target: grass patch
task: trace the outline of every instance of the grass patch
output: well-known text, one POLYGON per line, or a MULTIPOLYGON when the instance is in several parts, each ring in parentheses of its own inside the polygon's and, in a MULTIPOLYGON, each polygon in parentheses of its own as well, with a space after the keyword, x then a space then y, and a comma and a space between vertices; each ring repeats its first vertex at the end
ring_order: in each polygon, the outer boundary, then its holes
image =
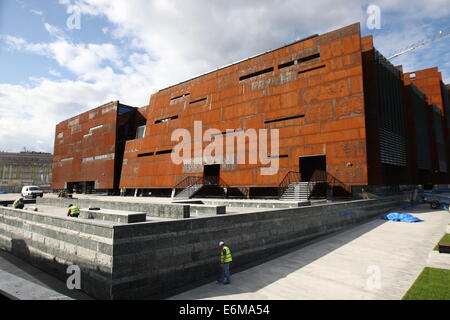
MULTIPOLYGON (((450 234, 445 234, 438 243, 441 242, 445 242, 450 243, 450 234)), ((438 251, 439 251, 439 246, 437 243, 433 250, 438 251)))
POLYGON ((411 287, 401 300, 450 300, 450 270, 425 267, 419 276, 411 287))

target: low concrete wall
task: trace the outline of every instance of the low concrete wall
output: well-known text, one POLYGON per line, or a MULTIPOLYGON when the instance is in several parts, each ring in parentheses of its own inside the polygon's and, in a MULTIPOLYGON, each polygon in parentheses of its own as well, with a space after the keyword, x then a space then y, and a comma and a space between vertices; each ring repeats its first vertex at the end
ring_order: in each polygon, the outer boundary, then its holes
POLYGON ((91 210, 81 209, 80 212, 79 218, 84 219, 92 219, 97 220, 114 222, 121 223, 131 223, 146 222, 146 213, 133 212, 129 211, 123 212, 125 211, 120 211, 107 209, 95 210, 91 210))
MULTIPOLYGON (((2 200, 4 201, 0 201, 0 206, 12 206, 15 200, 2 200)), ((23 202, 25 204, 34 204, 36 203, 36 199, 24 199, 23 202)))
POLYGON ((190 206, 185 204, 167 204, 126 202, 118 201, 104 201, 92 199, 76 199, 54 198, 43 198, 38 198, 36 203, 39 204, 60 207, 66 207, 70 204, 74 204, 81 208, 97 208, 119 210, 125 211, 144 212, 149 216, 176 219, 190 218, 190 206))
POLYGON ((0 248, 7 251, 37 267, 59 278, 65 282, 69 276, 66 272, 69 265, 77 265, 81 268, 82 289, 91 296, 103 299, 110 299, 111 277, 113 266, 113 231, 112 227, 90 220, 86 220, 58 217, 42 213, 31 212, 10 208, 0 207, 0 248))
POLYGON ((114 238, 113 285, 111 291, 113 299, 133 299, 143 297, 163 298, 173 289, 200 280, 214 277, 218 270, 218 242, 223 239, 231 248, 234 260, 233 267, 245 265, 263 257, 323 235, 348 227, 356 223, 378 216, 402 204, 400 197, 382 200, 365 200, 298 208, 285 209, 243 214, 237 214, 204 218, 191 218, 190 220, 121 226, 114 227, 114 238))
POLYGON ((190 211, 192 215, 198 214, 219 215, 226 214, 226 206, 222 205, 190 205, 190 211))
POLYGON ((95 298, 108 299, 134 299, 148 297, 159 298, 167 296, 172 290, 199 280, 211 279, 217 274, 218 254, 218 242, 223 239, 231 248, 234 260, 233 267, 245 265, 263 257, 323 235, 342 229, 385 213, 402 204, 402 200, 398 196, 388 199, 364 200, 307 207, 271 210, 266 212, 237 214, 159 222, 150 222, 109 226, 98 221, 55 217, 41 213, 34 213, 8 208, 0 208, 0 247, 28 261, 34 265, 65 280, 67 264, 75 264, 81 267, 82 273, 82 289, 95 298))
POLYGON ((232 200, 208 199, 203 201, 206 205, 210 205, 232 207, 243 207, 266 208, 270 208, 274 209, 279 208, 294 208, 311 205, 310 201, 303 202, 289 201, 274 201, 272 202, 268 201, 246 200, 232 200))

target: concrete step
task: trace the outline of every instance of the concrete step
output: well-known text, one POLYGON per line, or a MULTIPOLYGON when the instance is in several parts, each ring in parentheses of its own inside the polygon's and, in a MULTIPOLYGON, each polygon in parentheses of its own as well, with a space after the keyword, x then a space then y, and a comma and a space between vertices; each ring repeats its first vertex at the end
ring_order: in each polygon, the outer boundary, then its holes
POLYGON ((294 182, 290 184, 289 185, 284 193, 280 199, 281 200, 287 200, 304 201, 308 201, 309 195, 310 194, 308 186, 310 184, 307 182, 294 182))

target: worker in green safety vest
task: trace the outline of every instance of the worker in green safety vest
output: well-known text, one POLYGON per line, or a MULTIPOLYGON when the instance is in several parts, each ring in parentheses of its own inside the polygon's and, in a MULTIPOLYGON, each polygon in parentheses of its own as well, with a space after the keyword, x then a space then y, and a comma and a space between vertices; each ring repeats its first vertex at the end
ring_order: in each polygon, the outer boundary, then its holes
POLYGON ((24 204, 23 200, 25 200, 21 197, 14 201, 14 202, 12 206, 14 207, 12 208, 18 209, 22 209, 24 208, 24 204))
POLYGON ((229 284, 231 283, 230 264, 231 263, 233 259, 232 260, 231 252, 228 246, 226 246, 224 242, 220 240, 219 244, 220 252, 220 264, 221 270, 220 275, 218 281, 218 283, 229 284))
POLYGON ((79 218, 78 217, 80 213, 80 209, 75 205, 71 204, 69 205, 69 209, 67 215, 67 216, 75 218, 79 218))

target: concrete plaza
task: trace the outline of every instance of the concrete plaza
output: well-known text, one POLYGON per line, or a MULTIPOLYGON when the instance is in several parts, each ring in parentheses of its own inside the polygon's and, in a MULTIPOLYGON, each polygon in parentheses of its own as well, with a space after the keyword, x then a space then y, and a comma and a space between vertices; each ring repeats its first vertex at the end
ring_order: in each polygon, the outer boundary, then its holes
MULTIPOLYGON (((384 299, 392 300, 401 299, 425 266, 430 264, 432 256, 438 254, 431 250, 445 233, 450 220, 449 212, 438 210, 430 210, 426 204, 407 211, 424 221, 417 223, 394 222, 377 219, 316 241, 271 260, 243 271, 234 274, 232 284, 226 286, 215 283, 210 283, 175 296, 169 299, 228 299, 247 300, 260 299, 264 300, 289 299, 384 299)), ((450 255, 440 254, 441 263, 450 264, 450 255)))

